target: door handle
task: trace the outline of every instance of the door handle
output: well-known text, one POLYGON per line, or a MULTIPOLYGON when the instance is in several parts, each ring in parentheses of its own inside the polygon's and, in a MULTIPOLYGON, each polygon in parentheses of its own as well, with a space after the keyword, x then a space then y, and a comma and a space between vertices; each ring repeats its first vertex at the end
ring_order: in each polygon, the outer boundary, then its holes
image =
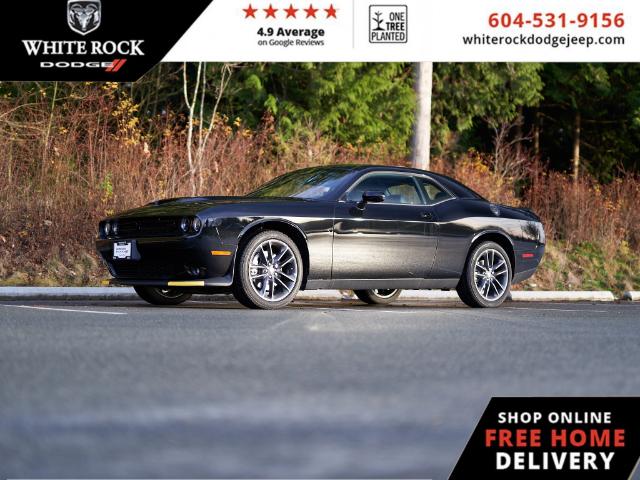
POLYGON ((434 219, 434 216, 432 212, 428 211, 421 213, 421 217, 426 220, 428 220, 430 221, 434 219))

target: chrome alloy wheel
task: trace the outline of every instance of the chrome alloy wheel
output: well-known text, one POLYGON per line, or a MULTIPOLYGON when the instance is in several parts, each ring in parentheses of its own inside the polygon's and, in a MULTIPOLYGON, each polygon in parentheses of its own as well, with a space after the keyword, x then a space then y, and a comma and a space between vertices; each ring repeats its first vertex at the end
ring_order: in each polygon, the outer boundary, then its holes
POLYGON ((474 268, 474 280, 478 292, 486 301, 494 301, 500 298, 508 288, 509 276, 507 261, 501 253, 494 249, 486 249, 477 259, 474 268))
POLYGON ((384 299, 393 297, 397 291, 397 289, 374 289, 373 292, 377 296, 384 299))
POLYGON ((295 255, 287 245, 280 240, 270 239, 259 244, 253 251, 250 258, 249 271, 250 282, 253 289, 261 298, 270 302, 277 302, 288 296, 293 290, 296 284, 299 269, 295 255))

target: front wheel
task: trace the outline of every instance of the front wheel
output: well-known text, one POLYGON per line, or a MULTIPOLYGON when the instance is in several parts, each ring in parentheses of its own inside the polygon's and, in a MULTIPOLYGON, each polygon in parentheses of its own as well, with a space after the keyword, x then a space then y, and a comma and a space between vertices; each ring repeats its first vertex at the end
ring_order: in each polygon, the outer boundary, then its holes
POLYGON ((467 261, 464 272, 456 289, 462 301, 470 307, 496 307, 501 305, 509 294, 512 277, 512 267, 507 253, 501 246, 494 242, 483 242, 474 248, 467 261))
POLYGON ((233 293, 238 301, 249 308, 270 309, 282 308, 292 301, 300 288, 303 276, 303 261, 298 248, 291 238, 279 231, 265 231, 252 238, 242 250, 236 271, 233 288, 233 293))
POLYGON ((173 289, 167 288, 168 289, 142 286, 134 286, 134 289, 139 296, 148 303, 155 305, 178 305, 190 299, 192 294, 173 289))
POLYGON ((387 304, 391 303, 396 300, 402 291, 403 290, 397 289, 372 289, 370 290, 354 290, 355 295, 364 302, 368 304, 387 304))

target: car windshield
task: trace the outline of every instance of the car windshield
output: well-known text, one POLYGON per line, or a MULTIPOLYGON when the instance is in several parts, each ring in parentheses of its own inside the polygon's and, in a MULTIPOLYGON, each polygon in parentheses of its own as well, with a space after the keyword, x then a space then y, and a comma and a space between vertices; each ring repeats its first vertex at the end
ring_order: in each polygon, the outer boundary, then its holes
POLYGON ((247 195, 249 197, 287 197, 307 199, 322 199, 338 185, 344 177, 351 169, 344 167, 317 167, 292 172, 279 177, 269 182, 247 195))

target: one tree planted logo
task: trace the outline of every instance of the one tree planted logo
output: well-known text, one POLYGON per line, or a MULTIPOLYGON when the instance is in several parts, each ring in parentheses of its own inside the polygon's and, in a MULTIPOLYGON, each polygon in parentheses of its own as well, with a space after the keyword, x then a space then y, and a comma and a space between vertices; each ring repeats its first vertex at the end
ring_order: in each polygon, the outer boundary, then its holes
POLYGON ((405 5, 371 5, 369 8, 369 43, 406 43, 408 39, 408 7, 405 5))

